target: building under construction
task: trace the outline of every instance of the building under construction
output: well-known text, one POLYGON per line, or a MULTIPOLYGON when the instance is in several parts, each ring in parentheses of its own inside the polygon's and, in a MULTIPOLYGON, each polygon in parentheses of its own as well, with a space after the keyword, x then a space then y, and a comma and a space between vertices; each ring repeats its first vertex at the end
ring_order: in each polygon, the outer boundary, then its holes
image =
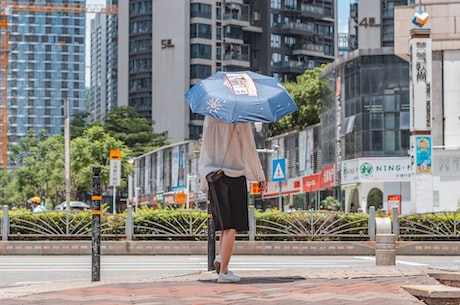
POLYGON ((97 7, 88 7, 85 0, 74 0, 66 1, 50 0, 45 2, 9 1, 0 1, 0 132, 1 136, 0 151, 0 167, 7 168, 18 166, 10 161, 7 155, 12 145, 16 144, 31 131, 36 135, 43 130, 49 135, 63 134, 64 120, 62 108, 64 98, 69 101, 70 116, 86 109, 85 66, 85 49, 86 13, 116 13, 116 8, 110 7, 102 9, 97 7))

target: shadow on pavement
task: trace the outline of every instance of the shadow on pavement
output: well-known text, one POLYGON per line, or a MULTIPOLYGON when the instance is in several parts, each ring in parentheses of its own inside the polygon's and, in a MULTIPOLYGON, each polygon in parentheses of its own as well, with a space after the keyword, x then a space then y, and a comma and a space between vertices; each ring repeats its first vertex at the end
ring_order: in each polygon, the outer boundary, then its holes
MULTIPOLYGON (((306 280, 306 278, 305 277, 295 276, 291 276, 287 277, 243 277, 240 282, 232 283, 235 284, 262 284, 281 283, 286 283, 298 281, 302 280, 306 280)), ((199 282, 206 283, 216 283, 217 279, 214 279, 210 280, 198 280, 199 282)))

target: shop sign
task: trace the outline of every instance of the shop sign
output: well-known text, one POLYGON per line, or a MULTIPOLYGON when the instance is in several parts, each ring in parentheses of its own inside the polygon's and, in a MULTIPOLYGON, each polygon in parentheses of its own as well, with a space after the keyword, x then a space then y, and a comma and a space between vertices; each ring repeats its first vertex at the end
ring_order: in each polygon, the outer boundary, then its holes
POLYGON ((303 176, 302 179, 302 192, 310 192, 318 190, 320 186, 320 174, 313 174, 315 175, 303 176))
POLYGON ((409 181, 413 173, 410 158, 384 158, 380 159, 372 158, 364 159, 345 161, 342 162, 342 184, 346 184, 367 181, 409 181))
POLYGON ((321 169, 320 174, 320 189, 325 189, 329 188, 334 187, 335 175, 335 169, 334 171, 335 166, 334 165, 330 165, 321 169))

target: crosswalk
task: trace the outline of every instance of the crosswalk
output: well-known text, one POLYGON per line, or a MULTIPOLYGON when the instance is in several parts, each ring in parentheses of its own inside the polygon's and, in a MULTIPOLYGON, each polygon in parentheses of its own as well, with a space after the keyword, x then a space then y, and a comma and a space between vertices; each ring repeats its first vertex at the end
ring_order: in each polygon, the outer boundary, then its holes
MULTIPOLYGON (((47 283, 66 282, 74 280, 81 280, 86 281, 92 277, 92 256, 0 256, 0 286, 31 282, 38 283, 47 283)), ((102 256, 100 267, 101 278, 112 281, 135 280, 147 280, 161 277, 208 272, 208 262, 206 256, 178 256, 102 256)), ((236 272, 247 271, 264 271, 303 268, 365 268, 375 266, 375 258, 371 256, 331 256, 327 257, 321 256, 234 256, 231 261, 231 269, 236 272)), ((459 266, 460 257, 397 257, 397 265, 406 266, 433 266, 438 267, 459 266)))

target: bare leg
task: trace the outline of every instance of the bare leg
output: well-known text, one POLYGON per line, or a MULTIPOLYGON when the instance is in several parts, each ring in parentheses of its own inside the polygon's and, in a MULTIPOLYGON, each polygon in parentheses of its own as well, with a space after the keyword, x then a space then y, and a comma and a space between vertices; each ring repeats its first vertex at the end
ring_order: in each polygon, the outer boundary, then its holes
POLYGON ((220 272, 227 274, 228 272, 228 267, 233 251, 234 244, 236 236, 236 230, 234 229, 227 229, 221 231, 220 242, 220 253, 222 261, 221 262, 220 272))

